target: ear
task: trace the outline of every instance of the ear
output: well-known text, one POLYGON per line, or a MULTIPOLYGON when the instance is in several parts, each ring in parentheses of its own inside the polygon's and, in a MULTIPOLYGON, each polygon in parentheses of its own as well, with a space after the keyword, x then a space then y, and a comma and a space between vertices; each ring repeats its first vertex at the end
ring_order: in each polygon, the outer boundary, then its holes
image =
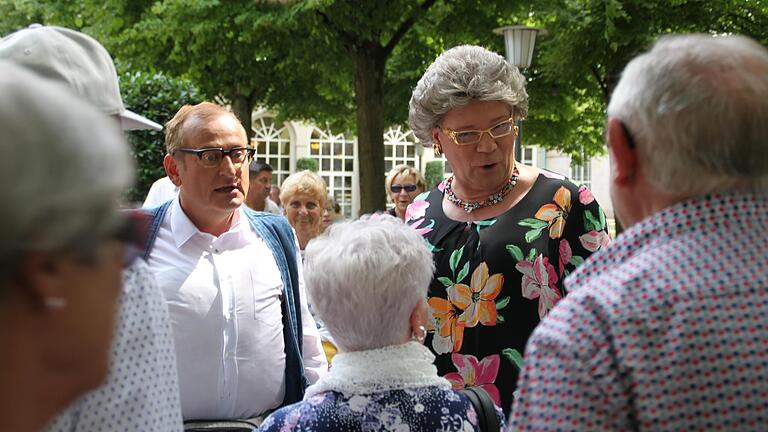
POLYGON ((410 316, 411 332, 418 330, 420 326, 426 326, 427 322, 428 311, 428 307, 426 301, 422 299, 415 306, 412 311, 410 316))
POLYGON ((436 127, 431 130, 431 134, 433 139, 433 143, 439 144, 441 145, 442 144, 440 140, 440 128, 436 127))
POLYGON ((51 252, 26 252, 20 261, 19 284, 26 296, 34 307, 40 310, 46 310, 46 304, 52 299, 65 299, 67 294, 62 282, 63 264, 60 256, 51 252))
POLYGON ((627 136, 627 131, 621 121, 615 118, 609 118, 607 128, 607 142, 610 159, 612 165, 611 170, 611 181, 618 186, 625 186, 629 185, 635 181, 639 171, 638 164, 637 150, 629 143, 635 140, 627 136))
POLYGON ((166 154, 163 161, 163 165, 166 173, 169 178, 176 187, 181 186, 181 178, 179 174, 179 163, 172 155, 166 154))

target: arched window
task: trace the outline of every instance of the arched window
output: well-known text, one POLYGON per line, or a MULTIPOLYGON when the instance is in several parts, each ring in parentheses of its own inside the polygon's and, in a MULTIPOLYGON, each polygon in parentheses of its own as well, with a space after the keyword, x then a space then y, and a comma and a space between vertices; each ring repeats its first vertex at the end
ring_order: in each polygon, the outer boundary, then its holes
POLYGON ((353 185, 356 138, 347 137, 343 134, 334 135, 314 127, 310 140, 310 157, 317 160, 319 168, 318 174, 324 178, 328 187, 328 191, 341 207, 342 213, 345 217, 349 218, 353 216, 353 196, 354 190, 353 185))
POLYGON ((395 126, 387 130, 384 135, 385 173, 388 173, 394 166, 402 164, 408 165, 419 169, 419 162, 416 152, 416 146, 421 146, 412 131, 408 129, 404 129, 400 126, 395 126))
POLYGON ((256 149, 255 159, 268 163, 273 169, 273 184, 280 185, 290 173, 291 141, 289 131, 285 125, 276 125, 272 116, 262 116, 253 120, 252 124, 254 133, 252 140, 252 144, 256 149))

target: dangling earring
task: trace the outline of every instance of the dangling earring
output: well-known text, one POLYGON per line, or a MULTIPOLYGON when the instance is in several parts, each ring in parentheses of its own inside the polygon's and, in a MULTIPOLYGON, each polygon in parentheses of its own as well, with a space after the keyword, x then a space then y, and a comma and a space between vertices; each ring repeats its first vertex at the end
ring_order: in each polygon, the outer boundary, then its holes
POLYGON ((441 156, 442 154, 442 148, 440 144, 438 143, 434 143, 433 146, 434 155, 437 157, 441 156))
POLYGON ((427 333, 427 332, 426 328, 422 325, 421 325, 417 328, 418 329, 413 331, 412 335, 412 339, 416 340, 420 343, 423 343, 426 337, 427 333))

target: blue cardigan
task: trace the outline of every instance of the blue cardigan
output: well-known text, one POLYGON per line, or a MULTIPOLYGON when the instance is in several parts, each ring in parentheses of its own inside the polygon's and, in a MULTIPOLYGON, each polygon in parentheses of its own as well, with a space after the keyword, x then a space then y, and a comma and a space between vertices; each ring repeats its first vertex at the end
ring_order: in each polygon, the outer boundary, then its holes
MULTIPOLYGON (((281 274, 283 285, 283 292, 281 304, 282 312, 283 330, 286 354, 285 371, 285 395, 281 406, 288 405, 302 400, 308 383, 304 370, 302 352, 303 344, 298 273, 298 263, 296 259, 295 237, 290 226, 285 218, 264 212, 257 212, 245 207, 245 213, 251 225, 271 250, 281 274)), ((157 207, 141 210, 150 216, 143 256, 144 260, 148 261, 161 224, 173 201, 169 201, 157 207)))

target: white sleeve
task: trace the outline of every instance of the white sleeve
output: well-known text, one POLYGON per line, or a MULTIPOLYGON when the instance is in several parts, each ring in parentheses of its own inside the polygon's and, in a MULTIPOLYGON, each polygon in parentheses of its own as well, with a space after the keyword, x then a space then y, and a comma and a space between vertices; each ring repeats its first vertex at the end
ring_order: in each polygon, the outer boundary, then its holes
POLYGON ((302 258, 299 249, 298 239, 296 241, 296 257, 298 265, 298 272, 300 299, 303 341, 303 360, 305 371, 309 384, 313 384, 323 375, 327 373, 328 365, 321 342, 321 338, 315 321, 310 312, 308 306, 303 274, 302 258))
POLYGON ((142 206, 142 207, 147 208, 154 207, 164 203, 175 198, 178 193, 178 189, 171 181, 168 177, 164 177, 159 179, 153 183, 142 206))

